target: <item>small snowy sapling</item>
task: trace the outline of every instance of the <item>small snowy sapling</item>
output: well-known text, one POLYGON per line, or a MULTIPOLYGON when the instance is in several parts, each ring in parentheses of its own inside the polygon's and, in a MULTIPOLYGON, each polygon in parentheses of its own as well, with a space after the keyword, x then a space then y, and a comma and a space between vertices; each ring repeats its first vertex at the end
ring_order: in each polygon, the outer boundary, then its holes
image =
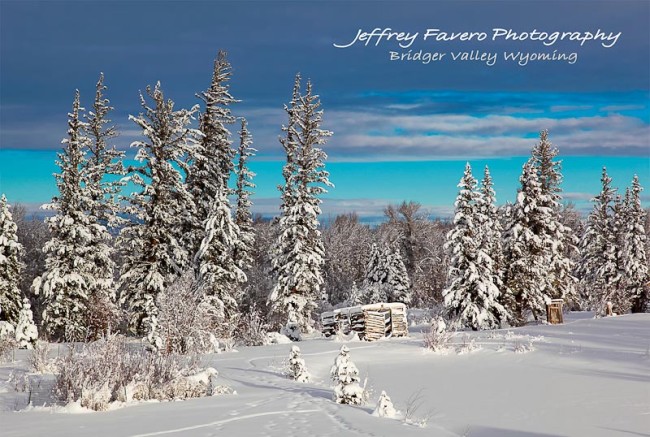
POLYGON ((336 403, 345 404, 359 405, 363 403, 365 397, 364 388, 359 385, 359 371, 355 364, 350 360, 348 347, 343 345, 330 371, 331 376, 333 381, 337 383, 334 391, 336 403))
POLYGON ((19 315, 19 319, 16 328, 16 338, 19 348, 24 349, 32 349, 38 337, 38 333, 37 328, 33 321, 33 316, 29 299, 24 298, 22 308, 19 315))
POLYGON ((396 418, 397 412, 390 398, 385 391, 382 391, 380 396, 376 407, 372 414, 377 417, 396 418))
POLYGON ((290 353, 289 360, 289 375, 295 380, 299 382, 308 382, 310 378, 310 374, 307 370, 304 359, 301 356, 301 352, 298 346, 292 346, 290 353))

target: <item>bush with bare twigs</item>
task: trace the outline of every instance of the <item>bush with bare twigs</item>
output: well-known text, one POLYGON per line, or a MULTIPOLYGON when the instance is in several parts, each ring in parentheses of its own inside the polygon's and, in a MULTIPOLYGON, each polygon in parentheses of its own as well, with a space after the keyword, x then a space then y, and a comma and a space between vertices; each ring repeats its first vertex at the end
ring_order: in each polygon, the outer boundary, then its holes
POLYGON ((154 399, 161 400, 173 400, 199 397, 228 392, 227 388, 215 386, 217 371, 212 368, 199 368, 197 357, 182 356, 177 354, 159 354, 148 352, 142 348, 127 344, 126 339, 120 336, 110 336, 104 339, 84 345, 79 349, 71 347, 68 355, 61 359, 53 393, 60 402, 79 402, 81 406, 94 410, 106 410, 113 401, 125 402, 154 399))

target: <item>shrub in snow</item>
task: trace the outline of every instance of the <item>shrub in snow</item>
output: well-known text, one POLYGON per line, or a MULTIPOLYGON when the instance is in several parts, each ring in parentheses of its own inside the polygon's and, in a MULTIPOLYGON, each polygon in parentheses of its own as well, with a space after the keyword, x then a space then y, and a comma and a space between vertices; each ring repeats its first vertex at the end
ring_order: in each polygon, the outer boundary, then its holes
POLYGON ((292 343, 292 340, 286 336, 280 333, 276 332, 271 332, 267 333, 264 345, 273 344, 288 344, 292 343))
POLYGON ((188 270, 179 278, 161 292, 157 299, 158 314, 155 321, 156 329, 150 332, 149 343, 157 350, 167 353, 187 354, 192 353, 209 353, 218 351, 219 343, 213 333, 217 330, 218 316, 212 312, 213 306, 204 304, 203 297, 197 286, 192 270, 188 270))
POLYGON ((516 340, 514 346, 514 352, 517 353, 525 353, 530 352, 534 350, 533 342, 530 338, 526 340, 516 340))
POLYGON ((23 305, 19 315, 19 318, 15 333, 16 337, 16 341, 21 349, 32 349, 38 337, 38 333, 37 328, 33 321, 33 316, 29 300, 26 297, 23 301, 23 305))
POLYGON ((460 356, 460 354, 470 353, 481 348, 476 344, 475 339, 466 334, 462 337, 462 341, 457 348, 457 352, 460 356))
POLYGON ((392 419, 396 418, 397 412, 393 405, 392 401, 385 391, 382 391, 380 396, 376 407, 372 414, 378 417, 392 418, 392 419))
POLYGON ((262 318, 258 309, 253 305, 248 312, 242 314, 241 318, 239 320, 239 326, 235 333, 235 339, 237 343, 247 346, 260 346, 266 344, 268 339, 267 332, 268 326, 262 318))
POLYGON ((423 334, 424 343, 427 348, 435 352, 441 352, 447 350, 454 335, 454 331, 449 331, 445 322, 440 316, 438 316, 432 319, 430 331, 423 334))
POLYGON ((44 373, 56 373, 58 370, 58 364, 56 359, 49 359, 48 357, 50 349, 50 343, 38 340, 35 344, 31 354, 28 360, 30 365, 34 372, 43 374, 44 373))
POLYGON ((365 389, 359 385, 359 371, 355 364, 350 359, 348 346, 342 346, 339 354, 335 360, 335 362, 330 371, 331 379, 337 383, 334 392, 336 403, 358 405, 363 403, 366 398, 365 389))
POLYGON ((13 326, 9 323, 4 321, 0 321, 0 362, 7 360, 11 357, 13 351, 17 346, 15 339, 13 326))
POLYGON ((98 411, 107 409, 110 403, 117 401, 126 402, 141 400, 174 400, 206 396, 229 391, 223 387, 219 387, 214 384, 217 372, 214 368, 199 368, 197 364, 198 360, 174 354, 161 355, 128 346, 124 338, 119 336, 111 336, 106 339, 87 344, 80 349, 70 348, 70 353, 62 359, 53 392, 56 398, 64 403, 77 402, 83 407, 98 411))
POLYGON ((423 396, 423 389, 420 389, 412 394, 407 400, 403 417, 404 423, 414 425, 421 427, 425 427, 433 413, 432 410, 426 411, 424 415, 420 414, 422 406, 425 405, 425 400, 423 396))
POLYGON ((12 340, 15 336, 15 330, 14 326, 10 323, 5 321, 0 321, 0 338, 12 337, 12 340))
POLYGON ((306 368, 304 359, 301 357, 301 353, 300 349, 296 346, 292 346, 290 353, 289 360, 289 375, 295 380, 299 382, 308 382, 310 378, 310 375, 306 368))

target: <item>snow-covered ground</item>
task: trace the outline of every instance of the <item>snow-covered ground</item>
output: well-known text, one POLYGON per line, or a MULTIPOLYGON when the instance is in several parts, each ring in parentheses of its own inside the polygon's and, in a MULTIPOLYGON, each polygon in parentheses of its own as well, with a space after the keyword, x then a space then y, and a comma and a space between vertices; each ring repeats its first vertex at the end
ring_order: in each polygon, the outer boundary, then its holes
MULTIPOLYGON (((482 436, 650 436, 650 313, 595 320, 587 313, 568 314, 566 324, 559 326, 534 326, 517 329, 457 334, 454 340, 460 350, 473 339, 478 348, 472 351, 452 351, 445 355, 429 352, 422 348, 422 326, 413 327, 410 338, 374 342, 348 342, 351 357, 373 391, 370 402, 360 408, 333 403, 329 370, 342 344, 332 339, 317 338, 298 343, 313 379, 308 383, 296 383, 283 375, 290 344, 240 348, 238 352, 205 356, 205 363, 219 370, 219 383, 231 386, 238 393, 179 402, 143 403, 107 412, 69 415, 80 410, 70 407, 53 413, 52 408, 12 411, 25 407, 27 394, 14 391, 15 383, 7 383, 12 369, 27 369, 27 351, 17 352, 15 362, 0 364, 0 432, 2 436, 208 436, 220 435, 243 436, 482 436), (429 421, 424 428, 398 420, 376 417, 371 414, 382 389, 390 396, 396 408, 404 413, 411 397, 411 407, 417 407, 410 422, 429 421)), ((32 395, 34 406, 47 397, 37 387, 32 395)), ((47 387, 47 377, 41 385, 47 387)))

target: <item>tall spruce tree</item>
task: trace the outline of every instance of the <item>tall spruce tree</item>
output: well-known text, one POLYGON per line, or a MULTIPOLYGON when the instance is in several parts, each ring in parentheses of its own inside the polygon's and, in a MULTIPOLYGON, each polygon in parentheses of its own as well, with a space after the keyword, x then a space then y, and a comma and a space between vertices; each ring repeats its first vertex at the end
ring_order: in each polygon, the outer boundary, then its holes
POLYGON ((649 308, 650 298, 649 293, 650 279, 647 254, 645 249, 646 241, 645 226, 646 214, 641 205, 640 194, 643 189, 636 174, 633 179, 629 197, 626 202, 627 218, 625 226, 623 239, 625 243, 623 262, 626 279, 625 285, 627 294, 632 297, 632 312, 646 312, 649 308))
POLYGON ((619 314, 624 314, 630 311, 632 304, 632 297, 628 292, 626 285, 627 281, 627 276, 625 270, 625 251, 627 247, 627 243, 624 239, 626 235, 626 228, 629 221, 627 205, 628 205, 630 195, 628 188, 623 198, 618 194, 613 201, 611 227, 613 239, 614 262, 618 273, 617 280, 612 284, 611 291, 606 300, 612 303, 614 310, 619 314))
POLYGON ((589 307, 599 315, 604 313, 606 302, 609 301, 618 288, 621 277, 619 267, 619 252, 614 220, 614 206, 617 200, 616 189, 611 186, 612 179, 608 176, 605 166, 602 171, 601 182, 602 186, 600 194, 593 199, 594 207, 587 220, 587 225, 580 243, 581 257, 578 272, 581 288, 585 298, 589 302, 589 307))
POLYGON ((448 285, 443 291, 444 305, 449 316, 457 325, 469 327, 475 330, 496 328, 504 317, 506 311, 499 302, 500 292, 493 280, 493 261, 481 246, 481 242, 484 238, 482 231, 476 187, 477 183, 471 172, 471 166, 467 162, 463 177, 458 185, 460 189, 455 204, 454 228, 448 233, 445 248, 449 251, 451 258, 448 274, 448 285))
POLYGON ((142 130, 146 140, 132 142, 131 147, 137 148, 136 160, 141 164, 129 168, 129 180, 140 189, 126 199, 129 203, 127 210, 133 220, 122 229, 118 240, 123 254, 120 301, 128 308, 130 329, 139 333, 146 333, 153 343, 156 339, 155 335, 157 312, 156 297, 190 266, 191 256, 183 241, 183 225, 188 222, 188 214, 195 210, 193 199, 186 186, 181 171, 187 171, 186 157, 194 153, 200 133, 189 127, 191 121, 198 108, 174 110, 174 101, 165 99, 159 83, 153 88, 147 87, 146 93, 154 103, 150 107, 143 94, 140 97, 143 114, 128 117, 142 130))
POLYGON ((236 324, 239 314, 238 304, 241 298, 241 290, 240 285, 246 281, 246 276, 237 264, 234 258, 233 253, 235 242, 239 237, 240 231, 237 225, 233 222, 225 191, 223 187, 218 193, 205 224, 205 236, 196 256, 199 267, 200 286, 203 292, 205 304, 211 306, 210 311, 222 325, 221 334, 229 335, 236 324))
POLYGON ((14 221, 5 196, 3 193, 0 199, 0 321, 4 321, 8 322, 15 328, 18 322, 22 301, 21 303, 22 296, 19 288, 19 284, 22 267, 21 259, 23 252, 23 246, 18 242, 17 231, 17 227, 14 221))
POLYGON ((332 133, 321 128, 323 111, 319 109, 320 103, 318 96, 313 94, 311 82, 307 83, 305 95, 300 95, 300 76, 296 75, 291 108, 286 108, 289 116, 289 123, 286 129, 287 136, 282 143, 287 153, 287 163, 284 168, 285 184, 283 190, 282 215, 278 223, 279 231, 278 241, 273 256, 272 265, 277 275, 277 281, 269 297, 272 312, 277 320, 286 321, 295 320, 299 329, 307 332, 311 330, 311 313, 316 306, 316 301, 322 297, 324 250, 319 227, 318 217, 321 212, 319 195, 325 193, 328 186, 332 186, 329 180, 329 173, 323 169, 327 155, 320 147, 332 133))
POLYGON ((228 204, 231 192, 228 188, 228 182, 233 169, 233 160, 236 152, 231 148, 232 141, 227 126, 233 124, 236 119, 231 113, 230 106, 238 101, 230 94, 229 83, 232 73, 231 66, 227 59, 226 51, 219 51, 215 60, 210 87, 206 90, 197 95, 203 102, 205 106, 203 113, 199 116, 199 129, 202 134, 199 145, 191 156, 192 162, 187 179, 187 184, 194 199, 196 210, 189 225, 190 229, 188 233, 188 248, 194 255, 205 237, 205 224, 221 191, 226 189, 226 200, 228 204))
POLYGON ((109 245, 110 237, 105 227, 97 222, 96 218, 88 213, 89 206, 92 202, 90 192, 86 189, 88 179, 85 154, 91 140, 84 134, 88 127, 81 119, 83 109, 80 105, 79 93, 77 90, 68 122, 68 138, 63 141, 65 145, 63 151, 58 154, 57 164, 62 172, 55 174, 59 194, 45 208, 54 210, 56 215, 46 220, 52 237, 45 245, 43 250, 46 255, 46 265, 45 272, 34 280, 32 287, 35 293, 41 296, 43 303, 42 321, 49 336, 55 340, 78 341, 87 338, 90 317, 88 306, 89 301, 95 294, 112 288, 112 271, 97 268, 111 265, 109 245))
POLYGON ((540 134, 540 142, 532 148, 531 161, 536 171, 539 182, 541 195, 538 206, 548 209, 550 221, 540 224, 539 232, 547 234, 554 243, 545 248, 548 252, 548 267, 547 272, 551 277, 552 288, 548 291, 552 298, 576 298, 575 285, 577 281, 572 274, 575 268, 574 262, 567 256, 567 252, 574 250, 577 242, 572 230, 563 224, 561 216, 562 206, 561 184, 562 180, 561 167, 561 161, 555 160, 560 151, 552 145, 548 137, 548 130, 543 130, 540 134))
MULTIPOLYGON (((116 128, 112 125, 108 115, 114 108, 110 106, 110 101, 103 95, 107 88, 104 84, 104 76, 102 72, 97 83, 93 108, 86 116, 86 128, 89 139, 87 157, 82 170, 85 176, 85 188, 88 193, 88 203, 87 210, 90 222, 99 224, 115 229, 124 224, 124 220, 120 215, 121 210, 118 197, 124 184, 120 179, 114 179, 125 174, 123 162, 124 153, 108 143, 117 136, 116 128)), ((94 265, 95 285, 89 297, 89 320, 87 324, 90 330, 89 334, 95 337, 105 332, 118 321, 118 309, 116 304, 117 292, 114 277, 115 264, 114 259, 114 246, 112 241, 102 242, 101 250, 94 251, 91 261, 94 265)))
POLYGON ((517 200, 512 209, 509 223, 505 233, 504 250, 506 267, 504 276, 505 294, 502 300, 505 304, 514 324, 523 324, 526 320, 526 313, 530 310, 535 320, 541 320, 545 312, 546 304, 550 303, 555 290, 552 276, 548 274, 551 258, 550 247, 558 243, 553 235, 549 235, 547 225, 553 220, 552 213, 548 207, 551 202, 542 191, 541 184, 532 160, 530 160, 524 165, 520 180, 521 186, 518 192, 517 200))
POLYGON ((84 171, 87 179, 86 188, 89 194, 88 212, 90 216, 95 217, 98 222, 108 227, 116 227, 123 224, 119 216, 120 210, 118 200, 118 195, 124 184, 121 180, 115 180, 115 176, 123 176, 125 172, 123 161, 125 153, 108 144, 118 135, 115 126, 111 125, 111 121, 108 117, 110 112, 114 109, 104 94, 107 88, 104 84, 104 76, 102 72, 97 82, 93 110, 86 115, 86 127, 89 138, 87 158, 84 171))
POLYGON ((480 247, 492 260, 492 271, 491 273, 492 281, 503 296, 505 292, 505 287, 503 283, 503 272, 504 266, 502 240, 503 229, 496 204, 496 196, 493 186, 493 181, 487 165, 484 170, 484 176, 478 191, 477 204, 478 215, 477 215, 481 238, 480 247))
POLYGON ((238 150, 238 160, 236 168, 237 180, 235 194, 237 200, 235 216, 235 223, 238 227, 239 233, 233 253, 233 257, 237 266, 245 271, 251 267, 253 260, 253 255, 255 235, 251 210, 252 203, 250 199, 252 192, 249 190, 256 187, 252 181, 255 175, 248 167, 248 161, 255 153, 257 149, 251 148, 252 138, 247 128, 247 121, 242 118, 241 123, 240 138, 240 142, 238 150))

